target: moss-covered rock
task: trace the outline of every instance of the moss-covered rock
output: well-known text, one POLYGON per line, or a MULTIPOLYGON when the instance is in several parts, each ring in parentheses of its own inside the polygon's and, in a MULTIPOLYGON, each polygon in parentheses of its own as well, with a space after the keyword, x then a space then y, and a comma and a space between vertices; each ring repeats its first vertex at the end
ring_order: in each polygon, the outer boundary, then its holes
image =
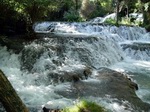
POLYGON ((81 101, 74 106, 67 108, 62 110, 62 112, 106 112, 106 110, 104 109, 105 108, 93 102, 90 102, 88 101, 83 100, 81 101))

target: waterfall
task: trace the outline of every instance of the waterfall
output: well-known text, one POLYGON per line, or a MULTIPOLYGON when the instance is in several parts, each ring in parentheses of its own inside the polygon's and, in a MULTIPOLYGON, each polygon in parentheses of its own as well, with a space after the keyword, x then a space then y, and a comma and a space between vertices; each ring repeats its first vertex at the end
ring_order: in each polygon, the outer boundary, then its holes
MULTIPOLYGON (((79 74, 79 72, 83 75, 80 76, 83 80, 86 79, 85 71, 92 69, 96 70, 102 67, 109 67, 115 69, 123 66, 124 63, 127 64, 131 59, 133 63, 141 61, 150 61, 150 43, 148 42, 150 39, 150 34, 146 32, 145 28, 137 27, 132 27, 120 26, 120 27, 105 25, 98 25, 90 23, 79 23, 45 22, 41 23, 37 23, 34 25, 34 29, 37 34, 40 38, 26 44, 22 50, 19 54, 15 54, 13 51, 9 50, 5 47, 0 46, 0 69, 2 69, 7 76, 10 81, 19 94, 23 101, 31 108, 35 107, 39 108, 47 102, 54 105, 59 102, 61 106, 71 105, 75 99, 68 99, 60 95, 55 93, 55 90, 62 89, 66 89, 71 87, 70 82, 72 79, 64 74, 79 74)), ((113 106, 113 111, 116 112, 123 111, 121 110, 125 108, 120 106, 120 110, 118 103, 116 110, 113 106)), ((112 108, 112 103, 107 107, 112 108)), ((96 101, 104 99, 100 98, 96 101)))
POLYGON ((40 23, 35 26, 35 31, 38 32, 51 32, 51 30, 54 33, 67 33, 79 35, 79 34, 99 37, 105 40, 106 41, 115 41, 111 43, 113 43, 117 42, 117 44, 119 44, 125 52, 125 54, 133 59, 142 60, 146 60, 147 62, 150 58, 148 57, 150 56, 149 47, 150 43, 148 42, 150 39, 150 34, 146 32, 147 31, 143 28, 139 27, 132 27, 120 26, 120 27, 105 25, 98 25, 86 23, 79 23, 81 24, 75 23, 69 23, 51 22, 43 22, 45 23, 40 23), (53 31, 52 30, 53 28, 53 31))

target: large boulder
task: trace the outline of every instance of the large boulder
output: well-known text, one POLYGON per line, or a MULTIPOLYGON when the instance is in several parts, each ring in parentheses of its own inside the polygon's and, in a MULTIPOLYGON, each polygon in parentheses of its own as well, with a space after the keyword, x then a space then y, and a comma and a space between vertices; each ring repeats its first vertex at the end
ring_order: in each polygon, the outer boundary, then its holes
POLYGON ((80 97, 81 98, 86 98, 91 96, 95 97, 99 97, 103 98, 107 96, 111 96, 109 97, 114 98, 118 99, 117 103, 123 103, 120 101, 128 101, 131 105, 134 110, 143 110, 146 112, 148 112, 150 109, 150 104, 145 103, 139 98, 137 96, 135 92, 138 88, 137 84, 135 83, 129 78, 123 74, 110 69, 105 68, 101 68, 93 78, 93 81, 84 80, 75 82, 73 82, 71 87, 66 89, 61 90, 57 89, 56 90, 55 92, 65 97, 70 98, 76 99, 80 97))

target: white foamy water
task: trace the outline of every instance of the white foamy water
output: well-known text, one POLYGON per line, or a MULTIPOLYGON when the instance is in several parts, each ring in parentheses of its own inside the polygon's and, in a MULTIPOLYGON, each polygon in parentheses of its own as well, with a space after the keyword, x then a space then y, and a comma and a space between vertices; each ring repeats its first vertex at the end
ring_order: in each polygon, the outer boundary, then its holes
MULTIPOLYGON (((0 68, 5 73, 15 89, 16 89, 19 95, 26 104, 27 106, 35 108, 36 107, 40 111, 42 106, 46 104, 47 108, 50 104, 54 108, 62 108, 73 104, 79 99, 69 99, 55 93, 55 90, 65 90, 70 91, 71 86, 71 82, 62 82, 61 72, 72 72, 88 67, 92 67, 98 69, 101 67, 108 67, 124 73, 128 73, 133 80, 139 84, 139 89, 137 92, 138 95, 143 101, 150 102, 149 95, 150 97, 150 86, 148 82, 150 78, 150 54, 148 49, 150 37, 149 33, 146 32, 144 28, 136 27, 127 27, 123 26, 119 27, 113 26, 103 26, 95 25, 84 23, 71 23, 49 22, 46 22, 35 25, 35 32, 50 33, 52 30, 54 34, 64 35, 60 38, 53 38, 45 37, 39 41, 35 41, 25 46, 24 50, 19 54, 15 54, 11 51, 7 51, 6 47, 0 47, 0 68), (68 36, 70 35, 76 36, 74 37, 76 38, 68 36), (58 77, 54 76, 59 73, 58 77), (143 46, 145 43, 147 46, 143 46)), ((114 99, 107 98, 107 94, 105 98, 99 98, 90 97, 89 99, 97 102, 98 103, 102 104, 107 108, 114 112, 130 112, 132 109, 127 101, 123 101, 124 106, 119 104, 114 101, 114 99), (129 109, 125 109, 124 105, 128 105, 129 109)), ((86 81, 97 81, 89 79, 86 81)))

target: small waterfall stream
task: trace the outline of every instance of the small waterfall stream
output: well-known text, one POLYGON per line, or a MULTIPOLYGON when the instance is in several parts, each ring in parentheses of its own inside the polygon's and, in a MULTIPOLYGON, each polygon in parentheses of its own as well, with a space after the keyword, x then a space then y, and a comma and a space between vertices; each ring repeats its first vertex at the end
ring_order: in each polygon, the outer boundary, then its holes
MULTIPOLYGON (((127 74, 138 84, 140 89, 137 91, 137 95, 144 101, 150 103, 150 87, 149 83, 150 77, 150 34, 146 32, 144 28, 137 27, 133 27, 119 26, 121 27, 102 25, 95 25, 87 23, 71 23, 49 22, 43 22, 35 25, 35 31, 42 37, 24 45, 24 47, 20 53, 16 54, 10 50, 8 51, 6 47, 0 46, 0 69, 2 69, 7 76, 10 81, 19 94, 22 99, 26 104, 34 112, 34 108, 36 108, 35 112, 37 111, 41 112, 41 105, 50 104, 55 108, 59 105, 59 109, 69 105, 71 105, 78 99, 70 99, 62 96, 56 93, 57 89, 58 90, 70 89, 72 79, 64 74, 78 74, 80 73, 85 75, 80 76, 83 80, 92 81, 96 81, 90 78, 87 79, 85 72, 92 68, 93 69, 92 74, 94 74, 94 71, 103 67, 107 67, 127 74)), ((114 112, 130 112, 130 109, 125 110, 125 107, 113 102, 113 99, 110 99, 109 96, 104 98, 95 98, 91 96, 88 98, 99 103, 100 102, 109 109, 114 112)), ((124 100, 123 103, 127 103, 124 100)))

